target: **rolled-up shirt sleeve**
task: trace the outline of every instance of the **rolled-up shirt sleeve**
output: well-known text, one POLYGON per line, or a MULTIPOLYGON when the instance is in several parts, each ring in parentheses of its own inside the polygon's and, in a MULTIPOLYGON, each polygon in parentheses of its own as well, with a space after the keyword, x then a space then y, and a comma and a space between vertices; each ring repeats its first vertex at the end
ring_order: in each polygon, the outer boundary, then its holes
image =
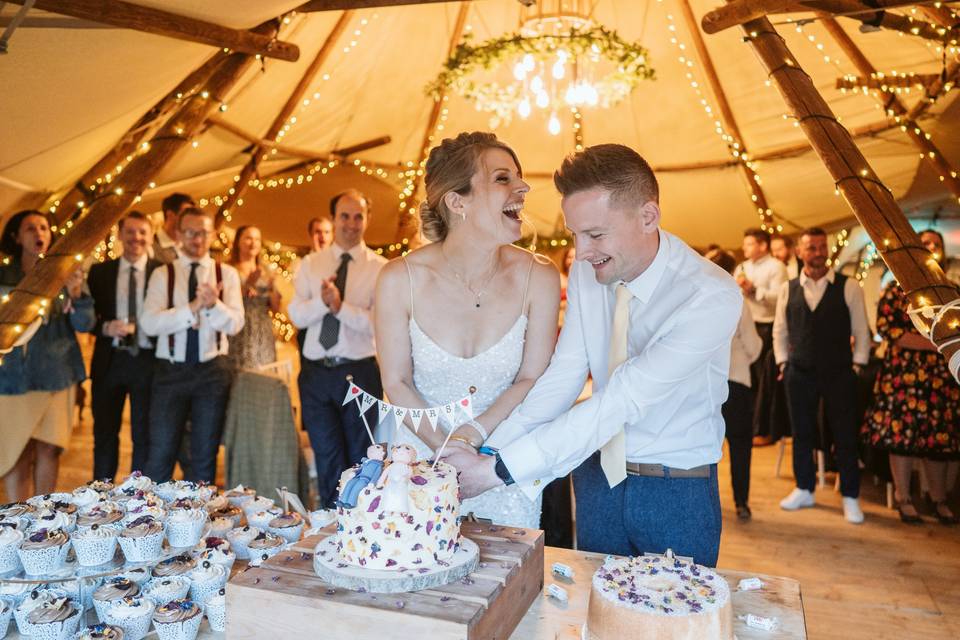
POLYGON ((642 451, 644 443, 654 443, 661 433, 644 426, 644 418, 649 410, 691 377, 703 374, 717 350, 728 351, 741 314, 742 298, 736 290, 728 289, 711 294, 680 311, 672 328, 637 355, 628 359, 615 370, 604 388, 557 418, 522 437, 501 451, 501 456, 514 479, 529 496, 529 483, 546 476, 557 477, 567 474, 629 424, 632 436, 637 436, 642 451))
POLYGON ((304 329, 321 321, 324 315, 328 313, 329 309, 320 296, 313 297, 310 282, 310 278, 312 263, 306 258, 294 275, 294 296, 288 306, 288 314, 292 322, 297 328, 304 329))
POLYGON ((871 334, 866 314, 865 301, 862 289, 857 281, 852 278, 848 278, 845 283, 844 294, 851 321, 851 333, 854 339, 853 360, 855 364, 864 365, 868 364, 872 342, 871 334))
POLYGON ((784 283, 781 288, 777 302, 772 332, 773 347, 775 360, 778 365, 786 363, 789 356, 789 338, 788 327, 786 317, 786 307, 788 302, 789 292, 789 283, 784 283))

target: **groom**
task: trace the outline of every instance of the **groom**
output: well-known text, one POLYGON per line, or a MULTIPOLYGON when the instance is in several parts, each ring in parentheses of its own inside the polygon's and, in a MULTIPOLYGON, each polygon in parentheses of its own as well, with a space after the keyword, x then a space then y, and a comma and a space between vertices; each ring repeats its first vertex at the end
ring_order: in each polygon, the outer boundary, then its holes
POLYGON ((676 237, 660 229, 659 187, 650 166, 635 151, 620 144, 593 146, 567 158, 554 176, 568 228, 576 236, 577 260, 570 272, 566 318, 551 364, 520 405, 489 437, 488 448, 502 447, 492 456, 477 456, 460 448, 450 451, 446 459, 459 469, 464 496, 474 496, 498 485, 516 483, 532 499, 553 479, 574 471, 579 549, 622 555, 663 552, 668 548, 703 565, 716 566, 722 525, 716 472, 725 430, 720 408, 726 398, 730 343, 741 313, 742 298, 733 278, 695 252, 676 237), (593 376, 593 397, 573 406, 589 374, 593 376))

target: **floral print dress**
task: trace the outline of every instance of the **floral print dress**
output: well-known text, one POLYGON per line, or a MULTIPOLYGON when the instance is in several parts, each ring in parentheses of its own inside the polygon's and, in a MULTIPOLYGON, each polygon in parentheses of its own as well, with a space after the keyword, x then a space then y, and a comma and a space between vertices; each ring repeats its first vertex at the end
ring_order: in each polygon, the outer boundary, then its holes
POLYGON ((892 282, 885 290, 878 304, 877 330, 889 345, 874 386, 874 398, 866 413, 862 433, 864 441, 870 445, 898 455, 937 459, 960 459, 960 387, 949 372, 945 358, 937 352, 909 349, 896 345, 897 340, 907 332, 917 333, 907 313, 908 304, 900 287, 892 282))

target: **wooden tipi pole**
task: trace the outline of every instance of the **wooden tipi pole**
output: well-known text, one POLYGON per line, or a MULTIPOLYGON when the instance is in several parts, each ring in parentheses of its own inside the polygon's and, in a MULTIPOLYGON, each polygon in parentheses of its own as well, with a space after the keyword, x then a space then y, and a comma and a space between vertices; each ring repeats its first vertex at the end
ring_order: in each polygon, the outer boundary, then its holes
MULTIPOLYGON (((263 137, 267 141, 274 141, 303 98, 317 74, 329 56, 353 15, 353 10, 343 11, 315 57, 305 71, 299 82, 263 137)), ((257 175, 260 162, 266 159, 269 153, 265 151, 264 145, 256 144, 250 151, 250 159, 235 179, 235 184, 228 192, 218 209, 215 219, 215 227, 218 232, 230 218, 230 209, 241 196, 251 179, 257 175)))
MULTIPOLYGON (((34 321, 49 302, 60 290, 66 280, 84 258, 100 241, 149 183, 189 141, 211 112, 217 109, 223 98, 249 67, 255 57, 241 53, 233 53, 226 57, 206 83, 204 93, 193 94, 156 134, 150 142, 150 151, 134 158, 113 184, 113 188, 91 204, 87 213, 71 232, 54 244, 51 250, 0 304, 0 350, 10 349, 26 325, 34 321)), ((274 36, 277 31, 276 20, 257 28, 256 32, 274 36)))
POLYGON ((891 193, 882 183, 828 105, 768 19, 760 18, 743 24, 747 42, 751 45, 794 116, 835 181, 836 187, 844 197, 902 287, 912 307, 927 312, 921 321, 929 329, 933 323, 931 339, 945 357, 954 376, 960 378, 960 290, 948 281, 936 260, 924 247, 891 193))

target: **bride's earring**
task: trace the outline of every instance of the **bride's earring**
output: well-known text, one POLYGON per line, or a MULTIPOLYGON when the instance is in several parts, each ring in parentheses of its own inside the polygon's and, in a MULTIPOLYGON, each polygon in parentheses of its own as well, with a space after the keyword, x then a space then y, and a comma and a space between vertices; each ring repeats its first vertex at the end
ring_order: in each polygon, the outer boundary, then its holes
POLYGON ((466 217, 466 213, 461 210, 462 211, 457 212, 457 214, 461 219, 461 221, 465 221, 466 217))

